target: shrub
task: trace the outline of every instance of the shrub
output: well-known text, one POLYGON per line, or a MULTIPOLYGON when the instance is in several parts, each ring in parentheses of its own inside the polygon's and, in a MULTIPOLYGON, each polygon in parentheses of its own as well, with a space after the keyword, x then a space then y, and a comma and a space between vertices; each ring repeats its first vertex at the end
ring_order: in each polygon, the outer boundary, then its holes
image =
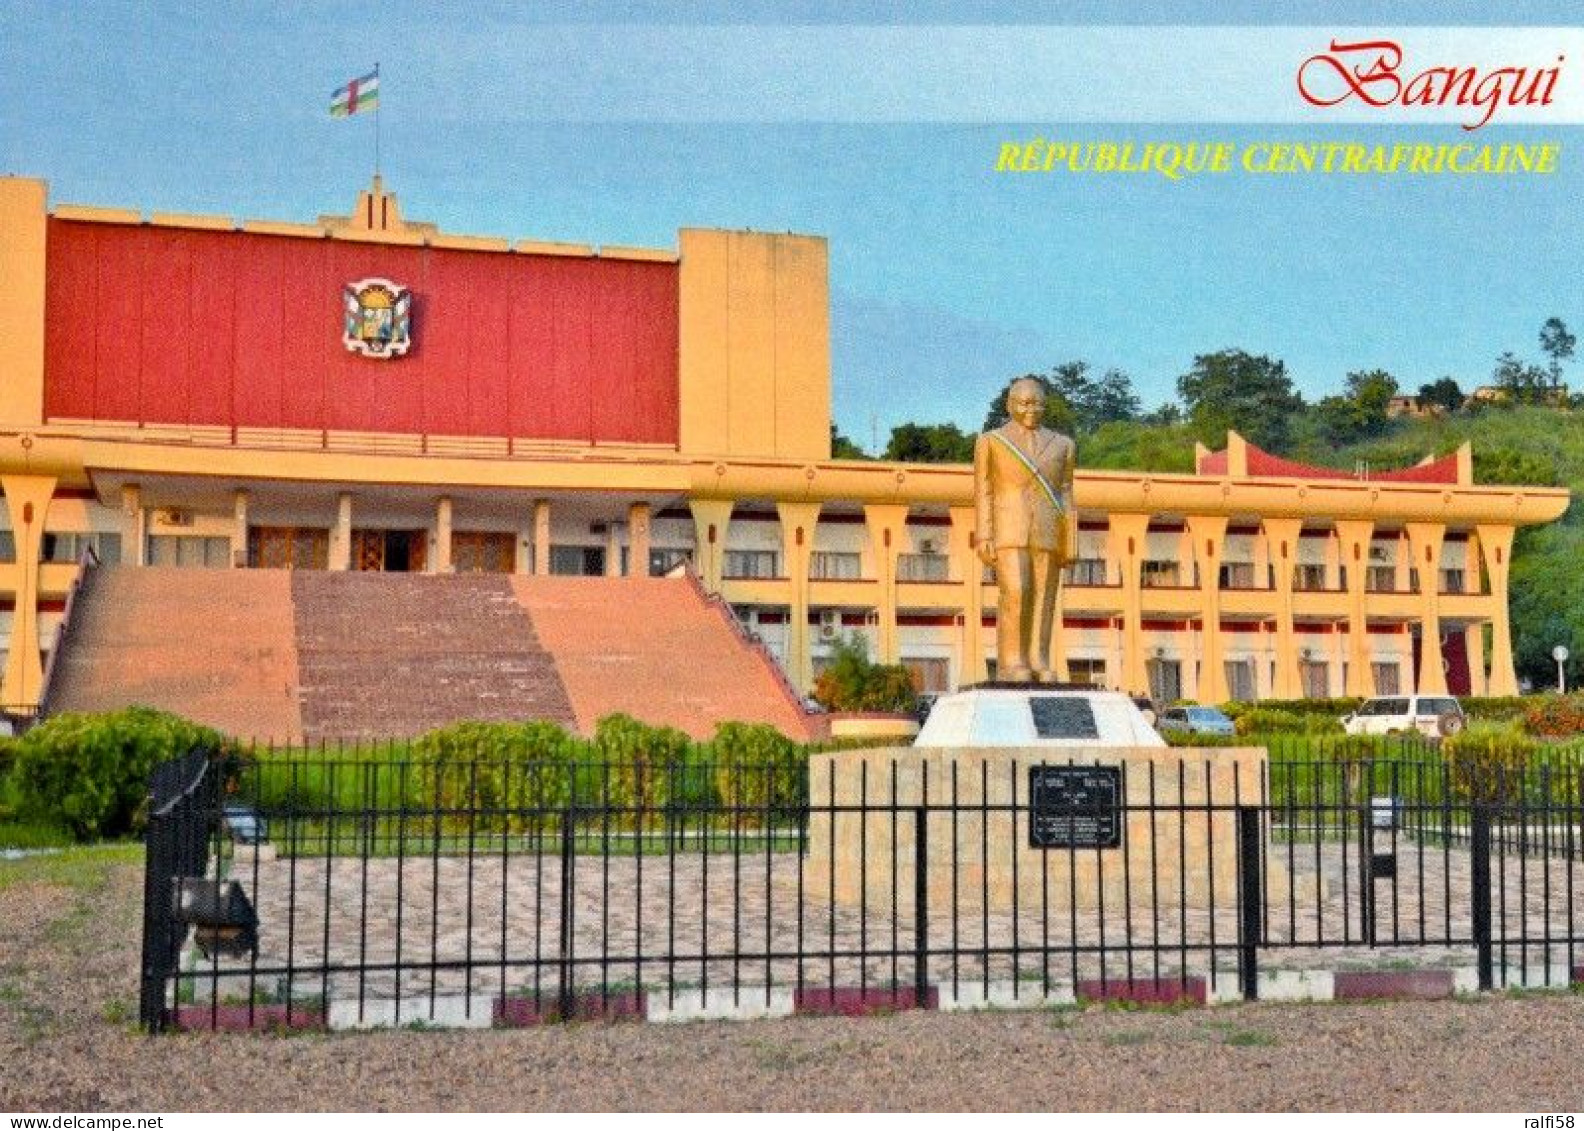
POLYGON ((1355 696, 1334 698, 1294 699, 1288 700, 1265 699, 1256 702, 1232 701, 1222 705, 1222 711, 1235 721, 1247 714, 1257 711, 1279 711, 1306 717, 1317 717, 1334 721, 1355 710, 1363 700, 1355 696))
POLYGON ((540 720, 524 723, 494 722, 464 722, 430 732, 412 743, 409 751, 418 771, 409 783, 409 801, 424 807, 433 806, 447 810, 511 810, 515 815, 508 819, 486 817, 477 827, 487 829, 505 825, 515 829, 524 825, 523 810, 558 810, 573 801, 573 764, 590 758, 589 744, 550 722, 540 720))
POLYGON ((140 829, 145 820, 149 775, 157 764, 199 749, 217 756, 232 749, 219 733, 176 716, 146 708, 136 707, 109 714, 58 716, 32 729, 17 742, 14 777, 19 809, 24 816, 61 824, 80 840, 123 835, 140 829))
POLYGON ((742 811, 747 824, 753 822, 755 812, 772 814, 772 819, 786 816, 806 804, 806 754, 800 746, 769 725, 728 722, 719 725, 710 745, 719 800, 727 808, 742 811))
POLYGON ((869 658, 865 638, 858 634, 839 636, 833 646, 831 663, 817 678, 814 697, 830 711, 878 711, 911 713, 917 710, 917 693, 910 673, 901 665, 884 665, 873 663, 869 658))
POLYGON ((1170 747, 1189 748, 1206 748, 1239 746, 1243 744, 1239 736, 1198 733, 1169 729, 1160 732, 1162 737, 1170 747))
POLYGON ((1523 713, 1524 728, 1529 734, 1545 737, 1570 737, 1584 733, 1584 695, 1547 695, 1532 698, 1526 702, 1523 713))
POLYGON ((670 782, 687 760, 692 744, 688 735, 675 728, 649 726, 624 713, 604 717, 598 722, 593 743, 593 752, 603 775, 591 800, 598 804, 651 811, 663 808, 669 799, 670 782))
POLYGON ((1508 722, 1521 721, 1533 700, 1515 696, 1507 697, 1470 697, 1461 699, 1460 702, 1468 719, 1495 722, 1508 722))
POLYGON ((1488 724, 1473 726, 1463 733, 1448 739, 1442 744, 1442 754, 1448 764, 1453 795, 1457 798, 1500 805, 1517 803, 1523 796, 1525 782, 1531 767, 1539 762, 1542 746, 1538 741, 1512 730, 1488 724))

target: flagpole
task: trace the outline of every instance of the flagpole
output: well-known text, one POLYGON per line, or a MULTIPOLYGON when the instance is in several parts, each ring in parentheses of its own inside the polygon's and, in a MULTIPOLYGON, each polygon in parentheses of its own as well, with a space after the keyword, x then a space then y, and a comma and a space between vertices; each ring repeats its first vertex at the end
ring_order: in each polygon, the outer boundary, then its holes
MULTIPOLYGON (((377 95, 375 110, 375 178, 379 177, 381 172, 380 151, 380 102, 377 95)), ((376 61, 374 74, 377 86, 380 72, 380 63, 376 61)), ((380 90, 379 94, 384 93, 380 90)))

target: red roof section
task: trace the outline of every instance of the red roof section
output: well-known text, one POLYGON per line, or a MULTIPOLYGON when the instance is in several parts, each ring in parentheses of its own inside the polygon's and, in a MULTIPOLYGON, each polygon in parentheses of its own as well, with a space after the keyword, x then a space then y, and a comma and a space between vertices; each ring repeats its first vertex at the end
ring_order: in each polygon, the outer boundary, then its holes
MULTIPOLYGON (((1247 447, 1247 472, 1250 477, 1264 478, 1368 480, 1376 481, 1454 485, 1458 483, 1458 456, 1454 453, 1413 467, 1383 470, 1371 469, 1365 477, 1343 469, 1322 467, 1285 459, 1262 450, 1249 443, 1247 447)), ((1229 473, 1228 451, 1222 450, 1206 455, 1200 462, 1199 473, 1206 475, 1225 475, 1229 473)))

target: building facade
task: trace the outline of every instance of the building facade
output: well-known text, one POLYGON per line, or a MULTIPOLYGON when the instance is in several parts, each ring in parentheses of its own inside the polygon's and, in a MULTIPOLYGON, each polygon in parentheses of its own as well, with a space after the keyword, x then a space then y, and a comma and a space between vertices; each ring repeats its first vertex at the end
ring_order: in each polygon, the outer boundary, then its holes
MULTIPOLYGON (((926 690, 939 691, 992 676, 994 587, 973 553, 971 468, 831 459, 827 246, 818 237, 683 229, 673 250, 600 247, 456 236, 407 220, 377 179, 350 214, 299 224, 51 205, 43 181, 3 177, 0 191, 0 706, 23 712, 39 703, 58 626, 83 552, 128 567, 359 569, 632 575, 691 568, 766 642, 805 691, 840 633, 863 633, 878 659, 909 664, 926 690)), ((1566 491, 1475 485, 1469 452, 1366 478, 1281 461, 1233 437, 1188 475, 1079 471, 1080 551, 1064 589, 1059 663, 1068 679, 1196 701, 1402 692, 1517 693, 1506 607, 1513 532, 1562 515, 1566 491)))

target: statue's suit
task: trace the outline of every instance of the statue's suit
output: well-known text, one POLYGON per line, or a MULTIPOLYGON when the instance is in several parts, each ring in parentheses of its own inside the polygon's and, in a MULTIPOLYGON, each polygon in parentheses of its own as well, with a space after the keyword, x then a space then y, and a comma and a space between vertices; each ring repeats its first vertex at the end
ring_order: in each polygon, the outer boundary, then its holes
POLYGON ((1011 422, 994 432, 978 436, 974 456, 977 538, 994 546, 999 592, 997 639, 998 678, 1023 681, 1033 675, 1048 681, 1056 679, 1050 653, 1061 567, 1077 555, 1076 511, 1071 500, 1076 448, 1070 438, 1044 428, 1031 432, 1011 422), (1051 485, 1065 505, 1056 507, 1025 464, 994 437, 998 434, 1019 447, 1051 485))

